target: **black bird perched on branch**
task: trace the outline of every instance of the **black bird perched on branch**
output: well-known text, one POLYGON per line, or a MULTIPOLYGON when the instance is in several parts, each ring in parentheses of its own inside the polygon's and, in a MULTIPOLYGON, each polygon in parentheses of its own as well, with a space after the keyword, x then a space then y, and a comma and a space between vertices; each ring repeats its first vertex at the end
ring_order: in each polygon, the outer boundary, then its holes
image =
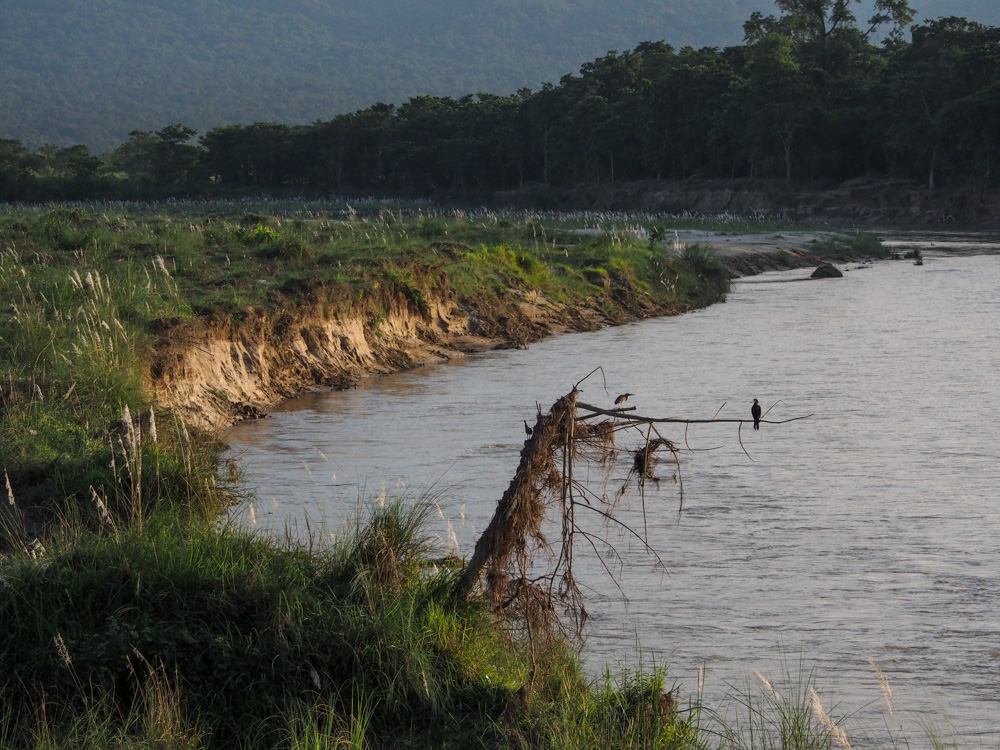
POLYGON ((751 408, 751 412, 754 422, 754 429, 759 430, 760 421, 762 416, 762 409, 758 402, 758 398, 753 400, 753 404, 751 408))
POLYGON ((623 393, 614 400, 614 404, 617 406, 623 404, 627 401, 630 396, 635 395, 631 393, 623 393))
POLYGON ((532 429, 524 419, 524 426, 525 432, 528 437, 531 437, 533 433, 532 429))

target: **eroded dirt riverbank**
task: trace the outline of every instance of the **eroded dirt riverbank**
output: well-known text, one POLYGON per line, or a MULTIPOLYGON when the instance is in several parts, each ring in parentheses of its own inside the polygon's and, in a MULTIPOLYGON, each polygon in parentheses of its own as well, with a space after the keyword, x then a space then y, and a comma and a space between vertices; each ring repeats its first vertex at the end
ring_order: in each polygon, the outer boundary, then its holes
MULTIPOLYGON (((327 305, 316 303, 293 305, 280 310, 254 313, 239 322, 207 320, 164 330, 156 343, 158 353, 150 373, 158 404, 179 411, 190 424, 215 433, 242 419, 255 418, 289 397, 319 388, 347 388, 362 377, 392 373, 435 361, 443 361, 479 351, 520 346, 559 333, 594 329, 642 318, 684 312, 657 304, 652 297, 632 288, 617 296, 624 317, 612 320, 596 305, 569 305, 545 298, 542 294, 511 289, 507 291, 504 310, 483 310, 442 291, 419 306, 401 295, 391 301, 382 317, 363 311, 331 314, 327 305)), ((669 238, 663 251, 676 254, 683 245, 697 243, 713 247, 734 277, 755 274, 768 270, 813 266, 824 261, 807 250, 820 236, 813 234, 765 235, 716 235, 688 230, 669 238)))

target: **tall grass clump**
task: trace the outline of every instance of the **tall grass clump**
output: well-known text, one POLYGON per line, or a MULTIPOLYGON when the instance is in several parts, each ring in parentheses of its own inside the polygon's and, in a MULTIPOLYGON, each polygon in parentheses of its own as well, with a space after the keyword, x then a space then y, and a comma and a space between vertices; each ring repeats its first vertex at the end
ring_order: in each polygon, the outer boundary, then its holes
POLYGON ((494 246, 482 245, 475 250, 466 253, 462 260, 462 265, 466 266, 465 272, 471 275, 478 283, 493 278, 495 283, 507 287, 526 287, 530 289, 546 289, 551 281, 548 269, 530 251, 502 245, 494 246))
POLYGON ((424 507, 389 503, 332 548, 308 553, 231 529, 186 523, 162 513, 147 521, 142 534, 134 525, 113 534, 85 534, 64 545, 55 542, 41 554, 16 554, 5 561, 0 616, 6 628, 0 659, 9 669, 0 681, 8 730, 29 737, 43 708, 53 735, 79 724, 83 716, 115 733, 134 726, 134 717, 155 709, 177 718, 175 734, 194 737, 209 733, 215 746, 292 746, 291 738, 327 735, 331 729, 427 746, 468 746, 496 733, 491 717, 525 669, 508 655, 509 646, 483 609, 453 603, 448 595, 454 571, 430 563, 434 553, 422 531, 424 507), (152 694, 145 683, 150 673, 168 681, 170 690, 152 694), (490 675, 477 668, 484 659, 498 668, 490 675))
MULTIPOLYGON (((203 492, 215 470, 188 451, 186 458, 171 449, 184 443, 171 415, 161 414, 159 436, 156 430, 157 417, 145 383, 150 339, 146 326, 155 319, 185 314, 180 292, 161 255, 142 262, 124 257, 110 264, 105 253, 123 251, 112 244, 83 250, 38 245, 38 234, 48 238, 52 226, 91 225, 107 229, 110 219, 95 219, 79 211, 68 213, 58 209, 38 217, 10 221, 0 228, 11 239, 0 253, 0 295, 9 305, 0 313, 0 463, 18 522, 4 531, 30 535, 24 520, 34 518, 36 524, 64 513, 96 519, 124 508, 127 497, 133 513, 145 499, 150 505, 186 485, 185 499, 203 492)), ((0 539, 0 549, 12 542, 0 539)))
POLYGON ((525 747, 606 749, 611 748, 659 748, 677 750, 693 750, 702 746, 697 712, 686 711, 682 717, 673 692, 665 690, 666 671, 662 669, 635 672, 627 670, 616 676, 607 673, 593 683, 582 679, 573 666, 567 663, 562 665, 564 673, 553 679, 532 699, 539 705, 530 712, 530 720, 522 723, 515 733, 516 746, 525 747), (573 691, 568 695, 552 694, 553 689, 573 691))
MULTIPOLYGON (((113 748, 127 750, 156 747, 168 750, 193 750, 209 746, 209 737, 185 716, 176 682, 161 669, 157 670, 147 665, 146 675, 135 675, 135 696, 129 705, 120 705, 108 697, 82 691, 87 697, 76 706, 66 706, 42 696, 34 720, 20 723, 13 708, 7 705, 0 714, 0 746, 7 748, 27 748, 31 750, 62 750, 66 748, 113 748)), ((67 668, 72 669, 72 661, 67 661, 67 668)))
POLYGON ((781 681, 776 684, 759 672, 755 672, 755 682, 747 684, 743 690, 735 690, 714 715, 714 719, 708 723, 707 729, 721 737, 723 747, 741 750, 850 750, 851 744, 841 722, 831 718, 814 685, 813 675, 804 672, 801 663, 796 676, 783 667, 781 681))
POLYGON ((680 260, 682 272, 677 283, 684 295, 692 300, 695 306, 702 306, 725 299, 730 287, 730 274, 725 265, 714 251, 701 245, 690 245, 683 249, 680 260))

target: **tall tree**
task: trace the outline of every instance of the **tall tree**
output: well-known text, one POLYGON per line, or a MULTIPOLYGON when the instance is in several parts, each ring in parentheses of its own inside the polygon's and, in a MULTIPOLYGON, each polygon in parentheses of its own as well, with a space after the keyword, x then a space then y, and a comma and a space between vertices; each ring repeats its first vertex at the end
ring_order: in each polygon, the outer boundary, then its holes
POLYGON ((796 137, 806 119, 813 92, 809 80, 804 74, 793 53, 793 44, 789 37, 775 34, 765 37, 749 46, 744 82, 736 94, 743 109, 749 137, 754 149, 754 159, 766 170, 773 159, 776 145, 780 144, 780 159, 785 179, 791 181, 793 174, 793 148, 796 137))
POLYGON ((278 123, 255 123, 248 126, 230 126, 213 129, 200 140, 204 150, 203 161, 213 178, 224 184, 271 189, 295 183, 304 177, 305 163, 295 150, 295 137, 300 128, 278 123))
POLYGON ((27 165, 29 153, 27 149, 20 141, 12 139, 0 139, 0 200, 5 201, 25 200, 23 193, 32 181, 27 170, 27 165))
POLYGON ((174 124, 153 132, 131 131, 129 139, 112 154, 112 164, 127 173, 133 189, 140 194, 170 195, 190 189, 195 182, 202 149, 192 143, 198 131, 182 124, 174 124))
POLYGON ((886 100, 893 114, 889 127, 889 147, 895 168, 905 173, 917 169, 923 170, 929 189, 937 187, 942 173, 957 180, 979 175, 989 181, 992 167, 1000 157, 996 134, 1000 131, 1000 30, 952 16, 928 22, 913 29, 913 43, 896 47, 887 81, 886 100))
MULTIPOLYGON (((766 16, 758 12, 753 13, 744 26, 746 41, 752 42, 771 34, 780 33, 791 37, 799 43, 814 43, 821 49, 825 49, 828 40, 839 32, 856 28, 857 20, 853 10, 862 0, 775 0, 775 4, 781 12, 781 17, 766 16)), ((887 24, 891 25, 890 35, 898 35, 912 21, 915 15, 907 0, 874 0, 874 14, 869 21, 867 35, 871 35, 887 24)))

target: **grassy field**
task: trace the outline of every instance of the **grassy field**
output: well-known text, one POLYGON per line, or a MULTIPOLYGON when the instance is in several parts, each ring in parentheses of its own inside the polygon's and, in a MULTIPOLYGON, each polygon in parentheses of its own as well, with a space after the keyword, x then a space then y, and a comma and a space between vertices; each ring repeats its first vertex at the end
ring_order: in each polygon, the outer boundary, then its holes
MULTIPOLYGON (((445 557, 424 538, 421 505, 377 505, 335 544, 301 549, 218 523, 221 510, 239 497, 239 467, 218 465, 221 446, 214 436, 198 433, 152 399, 148 368, 157 333, 220 317, 237 326, 250 311, 320 303, 336 311, 378 310, 390 295, 405 295, 417 310, 434 294, 451 295, 473 310, 503 307, 508 289, 538 292, 551 300, 592 307, 613 323, 640 315, 683 311, 725 298, 729 273, 712 251, 696 246, 671 255, 655 241, 664 235, 663 217, 534 216, 432 211, 421 206, 264 204, 8 208, 0 211, 0 456, 6 502, 0 503, 0 665, 0 746, 29 748, 374 747, 768 747, 717 727, 707 732, 698 706, 677 707, 658 669, 590 682, 583 678, 571 644, 554 634, 525 643, 480 601, 459 602, 449 595, 461 562, 445 557), (584 234, 576 230, 598 223, 602 231, 584 234)), ((782 747, 829 747, 835 738, 805 705, 804 741, 782 747)))

